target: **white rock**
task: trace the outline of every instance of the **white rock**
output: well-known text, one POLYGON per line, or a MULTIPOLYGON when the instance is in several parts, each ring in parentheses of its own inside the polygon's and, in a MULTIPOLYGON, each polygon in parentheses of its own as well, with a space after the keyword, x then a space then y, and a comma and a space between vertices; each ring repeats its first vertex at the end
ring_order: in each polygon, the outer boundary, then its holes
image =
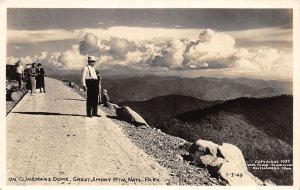
POLYGON ((215 157, 211 155, 203 155, 205 156, 200 156, 200 161, 201 159, 202 164, 207 165, 209 165, 214 161, 215 157))
POLYGON ((117 104, 109 103, 108 101, 107 106, 108 108, 115 111, 119 108, 120 108, 117 104))
POLYGON ((177 160, 182 161, 183 161, 183 157, 180 155, 176 154, 175 156, 177 160))
POLYGON ((219 167, 221 167, 224 162, 225 164, 226 160, 222 158, 217 157, 219 158, 214 159, 212 163, 211 162, 210 166, 215 167, 221 168, 219 167))
POLYGON ((117 116, 119 119, 138 126, 144 125, 148 126, 148 124, 146 122, 140 115, 130 108, 126 106, 119 108, 117 108, 116 112, 117 116))
POLYGON ((219 146, 220 153, 222 154, 225 160, 231 163, 234 163, 236 167, 240 168, 241 170, 248 171, 248 169, 243 155, 241 151, 238 147, 228 143, 223 143, 222 146, 219 146))
POLYGON ((205 156, 201 156, 200 159, 202 163, 203 164, 207 166, 215 167, 219 167, 220 168, 223 163, 227 161, 222 158, 218 158, 220 157, 215 158, 214 156, 210 155, 203 155, 205 156))
POLYGON ((218 172, 219 175, 227 181, 229 185, 233 186, 238 185, 255 185, 255 186, 259 185, 263 185, 263 182, 257 178, 247 171, 244 170, 239 167, 233 162, 224 162, 218 172))

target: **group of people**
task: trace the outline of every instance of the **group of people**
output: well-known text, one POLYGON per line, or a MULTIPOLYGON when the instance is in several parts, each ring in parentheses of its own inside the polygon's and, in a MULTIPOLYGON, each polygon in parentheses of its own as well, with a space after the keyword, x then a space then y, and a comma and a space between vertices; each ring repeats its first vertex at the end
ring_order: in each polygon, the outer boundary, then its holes
POLYGON ((19 88, 23 88, 23 81, 27 82, 26 83, 26 89, 31 91, 31 95, 35 95, 36 89, 39 89, 41 93, 46 93, 45 88, 45 83, 44 79, 45 75, 45 72, 43 68, 41 63, 35 64, 37 63, 28 64, 26 65, 26 69, 24 70, 21 64, 21 61, 18 61, 16 64, 17 82, 18 80, 19 88))
MULTIPOLYGON (((106 88, 103 91, 102 97, 101 95, 101 77, 98 71, 96 71, 94 67, 96 62, 95 56, 88 56, 88 64, 82 69, 81 78, 82 85, 84 90, 87 91, 86 108, 86 112, 88 117, 102 117, 98 113, 98 104, 103 103, 104 105, 108 105, 109 99, 106 88)), ((27 64, 25 71, 21 65, 21 61, 16 62, 16 67, 17 79, 19 84, 19 88, 23 88, 23 81, 26 81, 26 89, 31 90, 31 95, 35 95, 36 89, 40 89, 40 93, 46 93, 45 88, 45 80, 44 82, 45 72, 41 63, 35 64, 37 63, 27 64)))
POLYGON ((103 90, 103 96, 101 96, 101 77, 98 71, 96 71, 94 67, 96 62, 96 60, 94 56, 88 56, 88 63, 82 70, 81 79, 82 85, 84 90, 87 91, 86 108, 86 112, 88 117, 93 117, 93 116, 97 117, 101 117, 98 113, 98 103, 102 103, 106 104, 109 102, 109 98, 106 89, 103 90))

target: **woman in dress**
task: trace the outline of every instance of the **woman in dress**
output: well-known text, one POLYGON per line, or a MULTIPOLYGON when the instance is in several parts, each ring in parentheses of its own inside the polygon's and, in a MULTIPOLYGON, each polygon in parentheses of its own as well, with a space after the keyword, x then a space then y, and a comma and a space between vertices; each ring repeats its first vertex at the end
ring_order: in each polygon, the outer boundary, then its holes
POLYGON ((36 87, 36 80, 37 72, 36 63, 32 63, 32 67, 30 68, 29 69, 29 78, 31 85, 31 95, 35 95, 36 87))
POLYGON ((38 63, 37 68, 37 72, 38 74, 36 78, 37 86, 38 89, 40 89, 40 93, 42 93, 42 88, 43 90, 43 92, 46 93, 45 90, 45 86, 44 77, 45 73, 41 63, 38 63))

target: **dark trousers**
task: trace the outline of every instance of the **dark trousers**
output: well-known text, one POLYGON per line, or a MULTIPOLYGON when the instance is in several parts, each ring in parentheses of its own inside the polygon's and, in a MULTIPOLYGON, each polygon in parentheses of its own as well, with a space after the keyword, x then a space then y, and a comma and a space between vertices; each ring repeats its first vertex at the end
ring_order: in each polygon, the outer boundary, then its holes
POLYGON ((86 78, 87 95, 86 107, 86 111, 88 116, 95 115, 97 115, 98 103, 98 97, 99 93, 98 88, 98 82, 97 80, 87 79, 86 78))

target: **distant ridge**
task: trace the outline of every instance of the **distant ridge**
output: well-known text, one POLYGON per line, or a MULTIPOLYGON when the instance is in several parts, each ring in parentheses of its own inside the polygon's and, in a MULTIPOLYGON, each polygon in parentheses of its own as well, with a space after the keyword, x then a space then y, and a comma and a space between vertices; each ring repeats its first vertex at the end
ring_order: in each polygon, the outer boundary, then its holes
POLYGON ((124 106, 129 106, 140 114, 147 122, 152 123, 155 121, 168 119, 180 114, 190 111, 198 109, 202 109, 223 102, 221 101, 207 101, 192 97, 180 95, 169 95, 165 96, 161 96, 149 100, 143 101, 132 101, 120 102, 119 105, 124 106))
POLYGON ((285 94, 292 94, 292 83, 290 82, 270 81, 254 79, 240 78, 221 78, 223 79, 209 77, 209 78, 204 77, 194 78, 167 77, 153 76, 146 76, 142 77, 135 77, 119 79, 104 79, 102 87, 108 89, 111 98, 114 102, 135 101, 145 101, 159 96, 178 95, 188 96, 210 101, 221 100, 228 100, 243 97, 270 97, 285 94))
MULTIPOLYGON (((115 103, 127 101, 146 101, 160 96, 175 95, 179 95, 188 96, 210 101, 235 99, 241 97, 269 97, 286 94, 293 95, 293 82, 270 80, 266 80, 243 78, 220 78, 208 77, 188 78, 184 78, 177 76, 158 76, 154 75, 136 76, 117 75, 115 76, 105 76, 103 73, 102 78, 102 88, 107 89, 111 99, 115 103)), ((81 86, 80 77, 80 72, 73 72, 63 75, 58 75, 53 78, 57 78, 60 80, 66 80, 74 82, 81 86)))

